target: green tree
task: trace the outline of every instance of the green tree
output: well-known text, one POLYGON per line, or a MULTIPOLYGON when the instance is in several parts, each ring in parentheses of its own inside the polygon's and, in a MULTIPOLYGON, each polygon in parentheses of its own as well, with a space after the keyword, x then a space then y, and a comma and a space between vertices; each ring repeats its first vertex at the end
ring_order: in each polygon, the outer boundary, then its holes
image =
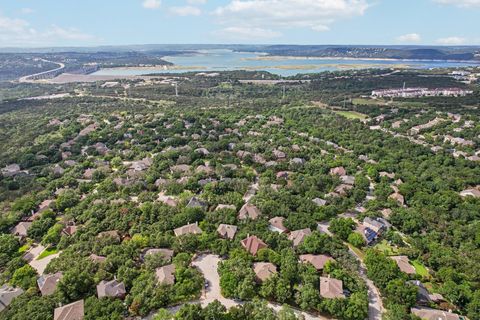
POLYGON ((31 266, 27 264, 22 267, 16 270, 14 273, 10 282, 12 285, 17 286, 25 290, 32 287, 36 287, 36 280, 37 274, 36 270, 31 267, 31 266))

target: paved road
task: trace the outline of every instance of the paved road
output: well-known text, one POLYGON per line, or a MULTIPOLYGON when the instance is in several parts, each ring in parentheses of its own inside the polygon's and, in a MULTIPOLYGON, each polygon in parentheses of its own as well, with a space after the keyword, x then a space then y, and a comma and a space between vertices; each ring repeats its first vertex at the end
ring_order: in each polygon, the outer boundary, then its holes
MULTIPOLYGON (((360 265, 359 273, 362 278, 366 283, 368 288, 369 312, 369 320, 382 320, 382 314, 384 311, 381 295, 378 289, 370 279, 368 279, 366 272, 366 268, 360 256, 358 256, 349 246, 349 252, 359 261, 360 265)), ((318 224, 318 230, 332 236, 334 235, 328 230, 329 222, 322 222, 318 224)), ((349 245, 346 242, 345 245, 349 245)))
MULTIPOLYGON (((198 256, 192 264, 199 269, 203 273, 204 277, 208 282, 209 284, 208 288, 203 291, 200 299, 196 301, 192 301, 188 303, 200 303, 204 307, 216 300, 226 307, 229 308, 243 304, 243 302, 226 298, 221 295, 220 282, 220 278, 218 272, 218 264, 221 260, 218 256, 210 254, 198 256)), ((302 315, 305 320, 333 320, 333 319, 306 313, 299 310, 293 309, 297 316, 302 315)), ((276 311, 277 312, 281 310, 282 306, 278 304, 268 303, 268 307, 276 311)), ((180 305, 167 309, 171 312, 174 313, 180 309, 182 305, 180 305)), ((153 315, 152 315, 143 320, 146 320, 152 319, 153 315)))
POLYGON ((349 247, 349 252, 360 262, 360 266, 359 273, 362 278, 366 283, 368 288, 368 297, 369 303, 368 320, 382 320, 382 315, 385 310, 383 306, 383 301, 382 303, 381 295, 378 289, 374 284, 367 276, 367 271, 362 259, 349 247))

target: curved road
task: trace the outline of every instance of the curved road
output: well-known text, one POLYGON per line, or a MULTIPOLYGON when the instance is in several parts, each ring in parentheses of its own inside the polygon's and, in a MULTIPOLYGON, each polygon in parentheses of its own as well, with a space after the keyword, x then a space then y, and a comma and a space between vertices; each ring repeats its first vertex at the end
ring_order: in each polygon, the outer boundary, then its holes
MULTIPOLYGON (((241 305, 243 302, 226 298, 222 296, 220 286, 220 278, 218 272, 218 264, 221 260, 219 256, 211 254, 206 255, 199 255, 194 261, 192 265, 198 268, 203 274, 209 285, 202 293, 202 295, 199 300, 188 302, 191 303, 200 303, 202 307, 206 307, 209 304, 217 300, 228 309, 235 306, 241 305)), ((332 320, 332 318, 328 318, 323 316, 315 315, 295 309, 293 310, 297 316, 302 315, 305 320, 332 320)), ((277 312, 282 309, 282 305, 274 304, 269 302, 267 306, 277 312)), ((178 311, 182 305, 180 305, 167 309, 172 313, 178 311)), ((151 319, 149 316, 144 319, 151 319)))
POLYGON ((53 72, 61 70, 64 68, 65 68, 65 64, 58 62, 51 61, 43 59, 40 59, 41 61, 50 63, 57 64, 59 67, 49 70, 34 74, 25 76, 20 78, 19 81, 21 83, 30 83, 35 82, 35 80, 31 80, 29 79, 30 77, 42 75, 51 72, 53 72))

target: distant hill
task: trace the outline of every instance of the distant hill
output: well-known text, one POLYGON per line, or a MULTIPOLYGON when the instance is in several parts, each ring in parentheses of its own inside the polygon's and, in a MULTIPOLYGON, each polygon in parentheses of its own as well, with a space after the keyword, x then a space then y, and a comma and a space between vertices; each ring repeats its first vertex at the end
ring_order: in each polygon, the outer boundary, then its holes
POLYGON ((157 55, 168 54, 177 54, 187 51, 189 52, 203 50, 224 49, 247 52, 264 52, 272 55, 291 56, 331 57, 342 58, 367 58, 390 59, 433 60, 480 61, 480 46, 401 46, 333 45, 278 45, 206 44, 150 44, 145 45, 102 46, 96 47, 66 47, 44 48, 0 48, 0 52, 9 53, 51 53, 74 52, 79 53, 118 52, 135 52, 148 53, 157 55))

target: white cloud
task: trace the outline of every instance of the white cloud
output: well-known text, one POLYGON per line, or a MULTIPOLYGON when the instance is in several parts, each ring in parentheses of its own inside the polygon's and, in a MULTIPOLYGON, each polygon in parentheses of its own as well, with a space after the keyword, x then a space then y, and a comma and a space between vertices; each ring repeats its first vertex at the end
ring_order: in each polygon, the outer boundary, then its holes
POLYGON ((449 37, 437 39, 436 43, 443 45, 461 45, 466 43, 467 41, 467 39, 461 37, 457 37, 453 36, 455 37, 449 37))
POLYGON ((187 0, 187 3, 191 5, 202 5, 207 3, 207 0, 187 0))
POLYGON ((473 7, 477 6, 480 7, 480 0, 434 0, 434 2, 441 4, 450 5, 454 5, 460 7, 473 7))
POLYGON ((56 25, 52 25, 48 28, 44 30, 38 30, 32 27, 28 21, 21 19, 11 18, 0 15, 0 42, 1 46, 41 46, 56 45, 60 44, 65 45, 76 45, 80 43, 92 42, 97 42, 100 40, 92 35, 86 34, 75 28, 63 28, 56 25))
POLYGON ((201 15, 202 11, 199 8, 191 6, 181 6, 179 7, 172 7, 168 10, 172 13, 176 15, 183 16, 197 16, 201 15))
POLYGON ((331 24, 338 20, 363 15, 370 5, 366 0, 231 0, 227 5, 219 7, 214 11, 214 15, 218 18, 219 23, 228 27, 232 27, 245 29, 250 28, 257 28, 265 30, 269 30, 271 34, 277 35, 282 29, 305 28, 320 32, 329 30, 331 24))
POLYGON ((397 36, 397 41, 401 42, 410 43, 417 43, 421 41, 421 37, 419 34, 415 33, 411 33, 409 34, 405 34, 398 37, 397 36))
POLYGON ((217 37, 229 42, 242 41, 250 41, 270 39, 280 37, 281 33, 266 29, 259 28, 239 27, 235 27, 227 27, 223 29, 215 31, 214 34, 217 37))
POLYGON ((147 9, 156 9, 160 8, 161 4, 161 0, 144 0, 142 4, 143 7, 147 9))

